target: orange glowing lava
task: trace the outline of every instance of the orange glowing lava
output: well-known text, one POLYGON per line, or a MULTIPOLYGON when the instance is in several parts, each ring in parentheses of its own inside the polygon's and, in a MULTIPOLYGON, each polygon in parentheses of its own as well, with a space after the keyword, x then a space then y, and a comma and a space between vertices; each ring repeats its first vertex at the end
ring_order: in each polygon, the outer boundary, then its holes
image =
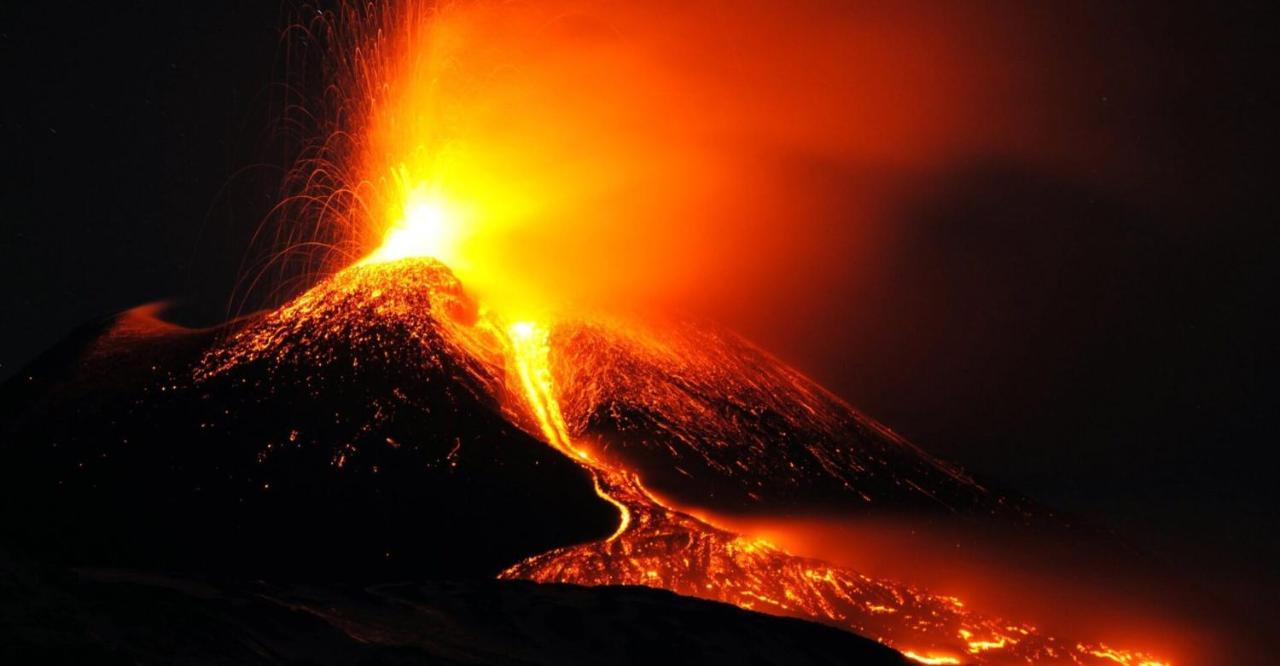
POLYGON ((960 660, 956 657, 943 655, 942 656, 930 654, 928 655, 922 655, 910 650, 902 652, 905 656, 914 661, 924 664, 930 665, 961 664, 960 660))

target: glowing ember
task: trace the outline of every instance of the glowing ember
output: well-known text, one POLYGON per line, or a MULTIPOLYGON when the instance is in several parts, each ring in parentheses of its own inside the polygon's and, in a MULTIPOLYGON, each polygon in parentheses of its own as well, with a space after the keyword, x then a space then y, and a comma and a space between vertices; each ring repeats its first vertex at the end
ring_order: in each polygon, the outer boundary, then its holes
POLYGON ((920 655, 913 651, 907 649, 903 654, 910 659, 921 663, 930 665, 957 664, 961 663, 958 658, 951 656, 920 655))

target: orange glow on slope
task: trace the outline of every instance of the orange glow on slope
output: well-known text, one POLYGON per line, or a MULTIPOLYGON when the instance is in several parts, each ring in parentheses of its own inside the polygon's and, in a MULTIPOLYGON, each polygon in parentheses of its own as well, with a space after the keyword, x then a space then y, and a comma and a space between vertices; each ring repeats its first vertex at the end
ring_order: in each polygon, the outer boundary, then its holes
POLYGON ((921 655, 911 650, 906 650, 903 654, 910 659, 923 664, 932 665, 955 664, 961 664, 960 660, 957 657, 947 656, 921 655))
POLYGON ((1017 644, 1017 640, 1004 635, 996 634, 994 639, 988 640, 977 640, 973 639, 973 632, 965 629, 958 630, 958 635, 967 642, 969 652, 975 654, 990 650, 1003 649, 1008 644, 1017 644))
POLYGON ((1127 651, 1114 649, 1104 645, 1089 647, 1082 645, 1077 645, 1078 650, 1086 651, 1091 655, 1124 666, 1168 666, 1163 662, 1152 660, 1143 655, 1136 655, 1127 651))

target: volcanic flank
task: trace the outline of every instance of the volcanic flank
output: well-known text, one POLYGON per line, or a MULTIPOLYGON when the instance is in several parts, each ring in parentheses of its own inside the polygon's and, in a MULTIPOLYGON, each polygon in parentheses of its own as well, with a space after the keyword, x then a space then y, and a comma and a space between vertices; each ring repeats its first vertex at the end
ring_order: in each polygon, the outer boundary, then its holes
MULTIPOLYGON (((140 308, 81 330, 4 387, 3 519, 7 544, 27 557, 64 565, 153 569, 310 582, 481 577, 595 585, 643 585, 781 615, 819 621, 875 638, 924 663, 1157 663, 1145 655, 1045 635, 1031 625, 973 613, 956 599, 787 553, 766 541, 733 533, 683 511, 672 502, 729 511, 824 506, 938 514, 962 512, 1022 521, 1043 513, 1025 500, 1001 496, 919 450, 735 335, 702 326, 641 327, 603 318, 508 322, 470 297, 446 266, 429 259, 350 266, 280 308, 207 330, 183 330, 140 308)), ((348 615, 323 613, 298 603, 357 640, 393 635, 348 615)))
POLYGON ((135 311, 81 331, 6 386, 4 493, 7 529, 31 547, 68 563, 173 567, 310 577, 380 580, 411 574, 487 575, 529 553, 608 534, 616 524, 616 511, 594 494, 589 474, 509 423, 499 402, 503 380, 501 360, 482 356, 483 330, 473 324, 477 313, 447 269, 435 262, 419 261, 410 265, 355 267, 315 287, 285 307, 210 330, 194 331, 163 325, 135 311))
POLYGON ((836 507, 859 513, 876 503, 883 510, 923 513, 943 511, 989 514, 1027 521, 1044 512, 1027 501, 990 492, 953 466, 933 458, 737 335, 706 325, 679 323, 660 328, 636 322, 582 319, 557 322, 551 334, 551 364, 571 436, 601 443, 601 453, 639 474, 650 488, 683 503, 724 512, 771 511, 836 507))

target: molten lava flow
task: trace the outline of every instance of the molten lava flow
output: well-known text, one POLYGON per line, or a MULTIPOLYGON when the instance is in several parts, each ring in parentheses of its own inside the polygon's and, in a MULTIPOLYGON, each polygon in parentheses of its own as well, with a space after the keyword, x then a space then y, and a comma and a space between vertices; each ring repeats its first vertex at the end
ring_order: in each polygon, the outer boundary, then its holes
POLYGON ((958 598, 934 595, 907 585, 873 578, 812 559, 792 555, 766 541, 732 533, 666 505, 646 490, 636 473, 592 455, 572 441, 561 410, 549 362, 549 337, 545 326, 525 321, 507 326, 509 363, 514 366, 525 405, 547 442, 593 472, 598 495, 617 506, 622 514, 618 530, 604 541, 559 549, 529 558, 502 572, 503 578, 596 585, 643 585, 734 604, 745 609, 826 621, 903 649, 907 657, 925 664, 996 663, 1097 663, 1104 658, 1133 666, 1163 664, 1143 653, 1113 650, 1101 644, 1065 643, 1030 626, 970 612, 958 598))
POLYGON ((957 664, 961 663, 957 657, 947 656, 920 655, 913 651, 907 649, 903 654, 910 659, 926 665, 944 665, 957 664))
POLYGON ((507 328, 508 338, 511 344, 511 357, 515 365, 524 395, 541 431, 551 445, 569 455, 583 459, 588 457, 584 451, 573 448, 555 393, 547 361, 548 351, 546 329, 531 322, 524 321, 512 324, 507 328))
MULTIPOLYGON (((908 657, 927 664, 991 663, 1052 663, 1101 664, 1103 645, 1067 642, 1042 634, 1036 627, 970 612, 959 599, 931 594, 908 585, 878 579, 783 551, 766 541, 729 532, 658 503, 634 476, 595 462, 585 462, 596 475, 600 491, 626 507, 630 518, 610 540, 556 550, 521 561, 501 574, 502 578, 595 585, 640 585, 670 590, 681 594, 730 603, 749 610, 822 621, 869 636, 904 651, 908 657)), ((1162 664, 1144 653, 1107 651, 1127 664, 1162 664)))
MULTIPOLYGON (((526 402, 547 442, 569 457, 587 463, 592 460, 588 452, 574 445, 569 435, 556 396, 548 360, 549 354, 547 328, 525 321, 512 324, 507 328, 511 361, 515 366, 526 402)), ((626 504, 616 499, 601 486, 601 473, 595 466, 591 466, 597 494, 620 510, 620 525, 608 541, 615 539, 627 530, 631 521, 631 512, 626 504)))

